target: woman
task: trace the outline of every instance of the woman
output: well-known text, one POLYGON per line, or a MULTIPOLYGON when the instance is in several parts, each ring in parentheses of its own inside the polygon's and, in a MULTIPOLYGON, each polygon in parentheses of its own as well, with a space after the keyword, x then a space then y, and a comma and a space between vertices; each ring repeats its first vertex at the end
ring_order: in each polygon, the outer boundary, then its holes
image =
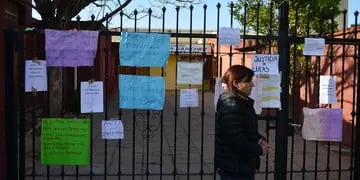
POLYGON ((254 85, 252 81, 254 74, 252 70, 244 66, 238 65, 233 65, 225 73, 223 77, 223 81, 226 85, 226 90, 219 97, 217 105, 215 136, 215 168, 220 174, 221 180, 255 180, 255 171, 259 168, 260 162, 259 157, 266 154, 269 150, 269 146, 264 137, 258 133, 258 129, 255 111, 253 107, 254 102, 249 96, 254 85))

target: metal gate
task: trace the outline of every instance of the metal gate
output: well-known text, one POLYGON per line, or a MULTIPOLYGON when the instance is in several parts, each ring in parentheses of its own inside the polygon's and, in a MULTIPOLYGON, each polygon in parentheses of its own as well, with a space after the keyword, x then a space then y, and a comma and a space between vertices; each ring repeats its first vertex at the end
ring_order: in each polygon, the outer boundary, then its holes
MULTIPOLYGON (((7 154, 7 165, 8 179, 175 179, 219 179, 213 165, 214 137, 214 119, 213 92, 211 88, 215 77, 220 77, 225 69, 232 64, 242 64, 249 65, 249 58, 256 53, 279 54, 280 60, 279 69, 282 73, 281 84, 282 89, 281 98, 282 110, 265 109, 259 118, 260 130, 268 139, 272 148, 268 155, 261 158, 262 163, 260 171, 256 175, 256 179, 360 179, 360 124, 356 123, 360 101, 357 79, 360 73, 359 58, 360 50, 357 23, 358 12, 355 16, 355 28, 338 34, 333 31, 328 34, 322 33, 321 24, 317 37, 325 37, 327 48, 327 56, 317 57, 305 57, 299 54, 296 47, 302 46, 305 38, 289 31, 289 6, 286 1, 279 6, 277 35, 273 35, 272 28, 274 24, 270 23, 269 35, 249 34, 245 23, 240 47, 229 47, 224 51, 218 40, 221 4, 217 5, 217 29, 215 34, 207 31, 207 5, 202 6, 204 26, 200 32, 192 29, 193 11, 194 7, 190 7, 189 31, 185 32, 179 29, 179 13, 182 9, 176 7, 176 30, 168 32, 164 24, 157 33, 170 33, 176 47, 173 53, 175 63, 183 59, 205 63, 202 85, 197 87, 191 86, 181 87, 176 84, 176 72, 174 79, 165 83, 174 83, 173 89, 166 92, 164 109, 160 111, 119 110, 118 105, 117 74, 132 74, 151 75, 154 69, 119 67, 118 43, 112 43, 114 38, 118 38, 123 30, 123 13, 120 13, 121 25, 119 31, 110 31, 107 22, 105 29, 101 30, 100 37, 104 43, 98 50, 97 61, 95 68, 75 69, 64 68, 62 90, 64 94, 61 117, 77 118, 82 117, 90 118, 91 123, 90 165, 86 166, 50 166, 41 164, 40 155, 41 118, 49 117, 50 111, 49 106, 52 96, 49 92, 24 93, 25 59, 44 57, 43 30, 27 31, 7 30, 3 31, 5 39, 5 78, 7 154), (303 107, 333 107, 319 105, 319 75, 334 75, 339 79, 337 92, 340 106, 348 115, 348 119, 344 119, 344 138, 349 138, 343 143, 321 142, 306 141, 302 139, 300 131, 303 107), (68 99, 79 100, 79 91, 73 89, 74 76, 78 77, 75 81, 76 85, 91 78, 104 81, 104 113, 90 114, 79 114, 79 104, 68 99), (101 140, 101 120, 120 119, 124 122, 125 140, 101 140), (179 108, 179 90, 183 88, 198 88, 200 103, 198 108, 179 108), (186 39, 190 50, 184 54, 179 50, 179 41, 186 39), (200 52, 195 52, 192 48, 195 40, 202 40, 200 52), (211 55, 206 50, 206 42, 211 42, 211 55), (71 112, 66 112, 69 106, 74 106, 71 112)), ((148 29, 138 29, 136 19, 133 28, 128 31, 155 33, 149 16, 148 29)), ((168 76, 173 69, 162 68, 155 71, 162 77, 168 76)), ((230 3, 231 21, 229 27, 233 27, 233 11, 234 5, 230 3)), ((163 12, 163 22, 165 22, 166 12, 164 7, 163 12)), ((77 29, 81 29, 79 17, 77 29)), ((91 26, 95 31, 95 21, 91 26)))

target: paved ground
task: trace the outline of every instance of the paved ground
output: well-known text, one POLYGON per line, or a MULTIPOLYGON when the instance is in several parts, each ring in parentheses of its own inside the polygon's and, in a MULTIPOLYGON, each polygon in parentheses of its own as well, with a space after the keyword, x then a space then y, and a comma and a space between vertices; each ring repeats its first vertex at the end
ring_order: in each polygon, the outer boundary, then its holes
MULTIPOLYGON (((212 92, 206 92, 204 102, 204 117, 201 116, 201 107, 189 109, 177 108, 178 116, 174 117, 175 109, 175 101, 180 102, 174 95, 167 95, 163 115, 163 128, 161 128, 161 114, 157 111, 151 111, 148 117, 145 111, 135 111, 123 110, 120 117, 117 108, 117 98, 112 98, 108 106, 108 119, 122 119, 125 130, 125 138, 120 144, 118 140, 105 141, 101 139, 101 121, 106 115, 98 114, 94 116, 93 124, 92 165, 84 167, 64 167, 64 173, 68 175, 61 178, 57 176, 63 171, 61 166, 50 166, 47 172, 47 167, 40 164, 40 151, 39 132, 35 136, 35 155, 33 156, 32 142, 33 136, 32 132, 28 133, 26 139, 26 155, 27 159, 26 166, 26 174, 31 174, 34 168, 37 175, 35 179, 46 179, 48 171, 51 179, 89 179, 89 171, 96 175, 91 178, 95 180, 105 179, 104 174, 106 168, 107 179, 132 179, 132 173, 136 174, 135 179, 160 179, 159 175, 161 167, 164 180, 178 180, 189 179, 194 180, 201 179, 199 175, 202 169, 204 174, 202 179, 214 179, 213 159, 214 143, 214 119, 213 96, 212 92), (123 176, 116 176, 120 169, 123 176), (179 175, 174 176, 174 168, 179 175), (82 175, 76 178, 75 174, 82 175), (147 171, 150 175, 146 176, 147 171)), ((324 171, 329 163, 330 171, 338 169, 341 162, 341 169, 350 169, 350 151, 345 148, 340 149, 339 144, 335 144, 319 143, 317 154, 315 142, 306 142, 306 148, 304 153, 304 142, 299 133, 295 133, 294 137, 289 137, 288 156, 288 170, 292 169, 296 173, 288 174, 289 179, 303 179, 302 169, 304 166, 307 171, 314 171, 305 173, 304 179, 326 179, 326 172, 317 172, 315 177, 315 170, 324 171), (328 151, 330 159, 328 160, 328 151)), ((271 151, 267 157, 262 157, 261 171, 257 174, 257 179, 273 179, 275 143, 275 130, 271 130, 266 134, 266 121, 260 121, 260 131, 270 139, 271 151)), ((329 179, 350 179, 348 171, 344 172, 329 172, 329 179)), ((200 93, 200 107, 202 102, 202 97, 200 93)))

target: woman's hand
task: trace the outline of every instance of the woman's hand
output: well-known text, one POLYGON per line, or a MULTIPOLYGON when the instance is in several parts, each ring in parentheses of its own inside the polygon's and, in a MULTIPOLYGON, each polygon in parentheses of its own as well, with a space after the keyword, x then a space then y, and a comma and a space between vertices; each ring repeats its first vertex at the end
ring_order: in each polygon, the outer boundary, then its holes
POLYGON ((268 143, 268 142, 261 138, 260 139, 258 142, 259 146, 260 145, 262 149, 262 155, 266 155, 269 151, 270 147, 268 143))

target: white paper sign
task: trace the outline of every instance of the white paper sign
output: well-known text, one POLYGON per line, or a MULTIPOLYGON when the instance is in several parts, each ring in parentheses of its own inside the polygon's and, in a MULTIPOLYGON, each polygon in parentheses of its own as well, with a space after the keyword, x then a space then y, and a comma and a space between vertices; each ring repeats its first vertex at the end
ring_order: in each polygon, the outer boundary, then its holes
POLYGON ((124 132, 123 125, 121 120, 103 120, 102 123, 102 139, 124 139, 124 132))
POLYGON ((199 106, 199 102, 198 89, 181 89, 180 92, 180 107, 197 107, 199 106))
POLYGON ((338 108, 322 108, 314 109, 304 108, 303 110, 304 116, 304 120, 302 128, 302 135, 305 140, 326 141, 342 141, 342 109, 338 108))
POLYGON ((320 104, 335 104, 337 103, 336 88, 336 76, 323 75, 321 76, 320 77, 320 96, 319 98, 320 104))
POLYGON ((43 60, 35 62, 31 60, 26 60, 25 65, 25 92, 32 92, 33 88, 37 91, 47 91, 47 76, 46 61, 43 61, 43 60))
POLYGON ((260 74, 273 75, 278 75, 279 73, 279 66, 278 68, 279 60, 279 55, 265 54, 254 54, 252 58, 252 69, 255 73, 256 75, 260 74))
POLYGON ((177 84, 202 84, 203 76, 203 63, 201 62, 178 62, 177 65, 177 84))
POLYGON ((214 90, 215 90, 214 93, 214 105, 216 111, 216 109, 217 104, 220 94, 225 90, 223 86, 222 79, 222 78, 217 77, 216 80, 214 90))
POLYGON ((240 29, 238 28, 233 28, 221 27, 219 30, 219 44, 224 45, 240 45, 240 29))
POLYGON ((88 113, 103 112, 103 104, 104 106, 103 97, 103 82, 101 81, 97 81, 90 83, 86 81, 85 82, 81 82, 80 86, 81 90, 81 113, 88 113))
POLYGON ((254 82, 254 87, 252 89, 250 96, 250 98, 254 100, 254 107, 256 114, 261 114, 262 110, 262 101, 261 103, 262 97, 262 87, 263 83, 260 81, 262 81, 259 76, 256 76, 256 79, 252 82, 254 82))
POLYGON ((281 103, 280 98, 281 88, 280 84, 281 80, 280 79, 280 75, 271 75, 267 78, 260 78, 261 88, 262 86, 261 94, 262 92, 261 101, 261 107, 266 108, 281 108, 281 103))
POLYGON ((325 46, 325 39, 323 38, 305 38, 304 50, 303 54, 311 56, 312 55, 317 56, 321 56, 323 55, 323 51, 325 46))

